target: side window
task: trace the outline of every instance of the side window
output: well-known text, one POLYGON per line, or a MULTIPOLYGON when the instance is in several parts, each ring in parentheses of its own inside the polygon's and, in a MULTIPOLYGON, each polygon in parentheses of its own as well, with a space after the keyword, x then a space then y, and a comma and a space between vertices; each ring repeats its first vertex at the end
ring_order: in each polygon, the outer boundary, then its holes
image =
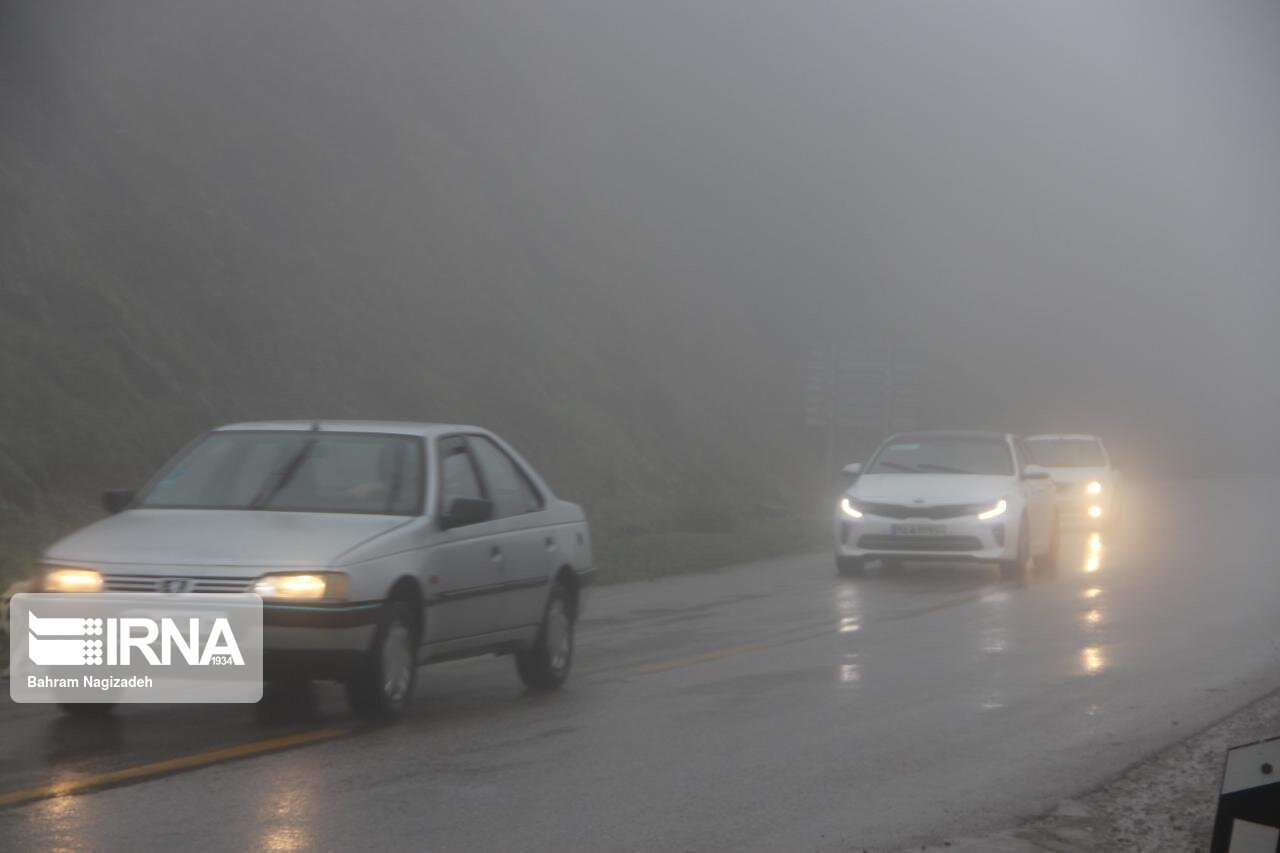
POLYGON ((504 517, 532 512, 541 508, 542 502, 536 491, 525 475, 507 453, 490 440, 481 436, 469 436, 468 440, 489 491, 490 498, 494 503, 496 517, 504 517))
POLYGON ((455 499, 462 498, 479 499, 484 497, 475 465, 464 438, 459 436, 442 439, 438 445, 440 460, 440 510, 445 511, 455 499))
POLYGON ((1033 458, 1023 440, 1019 438, 1015 442, 1015 454, 1016 470, 1020 475, 1025 467, 1033 462, 1033 458))

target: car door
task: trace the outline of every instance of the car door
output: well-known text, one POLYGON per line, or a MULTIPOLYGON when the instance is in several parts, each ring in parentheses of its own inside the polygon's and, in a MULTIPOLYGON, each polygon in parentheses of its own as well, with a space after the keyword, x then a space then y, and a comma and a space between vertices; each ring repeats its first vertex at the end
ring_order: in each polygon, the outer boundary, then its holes
MULTIPOLYGON (((1027 495, 1029 521, 1033 534, 1031 545, 1033 554, 1043 553, 1052 541, 1055 503, 1055 489, 1052 479, 1043 479, 1021 480, 1027 495)), ((1019 439, 1014 442, 1015 454, 1020 474, 1033 460, 1023 441, 1019 439)))
POLYGON ((468 440, 472 453, 478 464, 487 492, 494 504, 499 531, 500 545, 504 558, 498 568, 505 578, 506 590, 502 596, 501 622, 504 628, 519 628, 539 623, 549 580, 552 575, 558 546, 552 532, 546 527, 545 500, 516 460, 491 438, 481 435, 470 435, 468 440))
MULTIPOLYGON (((431 643, 464 641, 472 637, 478 641, 500 628, 501 600, 505 578, 501 570, 503 555, 498 539, 502 520, 491 518, 486 521, 442 529, 436 545, 430 550, 428 580, 431 608, 428 618, 427 635, 431 643)), ((464 436, 454 435, 437 439, 437 523, 456 499, 488 499, 480 473, 464 436)))

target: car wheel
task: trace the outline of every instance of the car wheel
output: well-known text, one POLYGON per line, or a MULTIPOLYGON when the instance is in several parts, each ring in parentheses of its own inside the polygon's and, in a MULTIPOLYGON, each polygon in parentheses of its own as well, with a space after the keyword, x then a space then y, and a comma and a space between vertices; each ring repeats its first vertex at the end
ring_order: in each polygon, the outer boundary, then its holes
POLYGON ((384 608, 373 642, 359 671, 346 681, 346 691, 349 703, 355 714, 363 719, 375 721, 389 721, 401 715, 412 697, 417 668, 417 622, 409 605, 401 601, 392 601, 384 608))
POLYGON ((111 715, 117 703, 58 703, 58 706, 63 713, 71 717, 82 718, 100 718, 111 715))
POLYGON ((1043 556, 1036 559, 1037 568, 1048 574, 1055 574, 1058 568, 1061 543, 1060 522, 1056 514, 1052 522, 1052 531, 1048 550, 1043 556))
POLYGON ((1026 576, 1028 567, 1031 561, 1029 539, 1027 533, 1028 519, 1024 516, 1019 527, 1019 535, 1016 558, 1012 560, 1006 560, 1000 561, 1000 571, 1002 579, 1011 580, 1020 580, 1026 576))
POLYGON ((272 679, 264 683, 262 697, 255 707, 255 715, 258 721, 264 723, 291 722, 308 718, 314 715, 317 705, 317 698, 312 682, 305 678, 292 678, 272 679))
POLYGON ((516 653, 517 674, 528 688, 539 690, 548 690, 560 687, 568 677, 572 662, 574 647, 574 621, 565 584, 558 583, 552 589, 535 642, 529 649, 516 653))
POLYGON ((837 573, 841 576, 846 577, 851 577, 860 576, 864 574, 865 563, 863 559, 858 557, 836 556, 837 573))

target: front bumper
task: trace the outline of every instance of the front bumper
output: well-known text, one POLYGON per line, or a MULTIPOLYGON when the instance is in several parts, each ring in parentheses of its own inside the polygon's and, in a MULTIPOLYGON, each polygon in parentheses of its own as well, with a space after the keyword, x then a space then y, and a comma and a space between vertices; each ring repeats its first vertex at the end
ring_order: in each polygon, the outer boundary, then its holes
POLYGON ((992 562, 1016 558, 1016 530, 1011 530, 1006 516, 998 520, 984 521, 973 518, 960 518, 941 520, 899 520, 866 515, 861 519, 848 519, 841 515, 836 523, 836 552, 839 556, 856 558, 897 557, 916 560, 992 562), (903 529, 920 525, 943 529, 942 535, 908 535, 903 529))
POLYGON ((263 609, 264 653, 264 675, 268 678, 289 674, 315 678, 341 678, 351 673, 361 662, 365 652, 371 647, 382 601, 305 605, 265 603, 263 609))
POLYGON ((1110 494, 1092 495, 1073 492, 1067 493, 1059 492, 1056 497, 1056 508, 1059 521, 1065 525, 1074 526, 1107 523, 1112 513, 1112 500, 1110 494), (1101 515, 1097 517, 1090 516, 1089 509, 1095 506, 1101 508, 1101 515))

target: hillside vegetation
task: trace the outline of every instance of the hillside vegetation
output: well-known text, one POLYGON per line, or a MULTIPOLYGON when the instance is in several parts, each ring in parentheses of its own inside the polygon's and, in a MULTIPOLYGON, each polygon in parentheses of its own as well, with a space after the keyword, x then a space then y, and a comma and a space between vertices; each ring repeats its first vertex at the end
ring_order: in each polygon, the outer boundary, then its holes
POLYGON ((592 229, 594 199, 537 185, 511 158, 536 155, 536 117, 520 99, 519 79, 475 74, 484 92, 439 86, 420 56, 317 69, 323 53, 359 50, 360 26, 343 42, 327 24, 351 24, 338 5, 306 15, 213 22, 193 3, 112 15, 87 2, 60 16, 31 4, 4 10, 10 47, 1 56, 0 171, 0 574, 18 575, 53 536, 94 516, 100 489, 134 484, 202 428, 233 420, 285 417, 359 417, 478 422, 515 442, 565 497, 584 503, 597 527, 605 571, 653 573, 792 547, 810 534, 796 519, 806 448, 784 440, 796 413, 791 361, 761 345, 746 308, 699 295, 696 275, 667 269, 636 247, 650 236, 592 229), (417 74, 423 86, 388 88, 390 76, 417 74))

